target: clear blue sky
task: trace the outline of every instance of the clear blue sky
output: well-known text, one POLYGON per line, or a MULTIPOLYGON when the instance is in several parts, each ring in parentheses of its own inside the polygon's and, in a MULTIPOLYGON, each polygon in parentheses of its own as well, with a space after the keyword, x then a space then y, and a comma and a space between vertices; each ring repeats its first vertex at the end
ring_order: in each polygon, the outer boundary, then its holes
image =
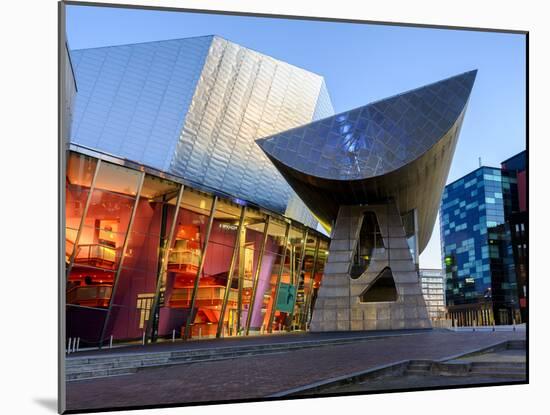
MULTIPOLYGON (((453 181, 478 167, 478 156, 484 165, 500 166, 500 162, 525 149, 525 76, 525 35, 389 26, 260 18, 78 6, 67 6, 67 31, 70 48, 75 49, 215 34, 237 43, 320 74, 324 76, 336 112, 340 112, 472 69, 478 69, 477 79, 472 93, 448 180, 453 181)), ((441 267, 439 226, 437 222, 432 238, 420 259, 421 267, 441 267)))

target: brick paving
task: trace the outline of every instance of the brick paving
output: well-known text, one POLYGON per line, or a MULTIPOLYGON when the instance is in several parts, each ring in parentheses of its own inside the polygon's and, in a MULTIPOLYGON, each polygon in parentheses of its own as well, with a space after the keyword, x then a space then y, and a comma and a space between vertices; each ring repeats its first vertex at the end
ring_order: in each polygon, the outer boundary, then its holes
POLYGON ((132 375, 68 382, 67 387, 67 410, 78 410, 148 405, 181 404, 198 402, 252 399, 259 399, 278 392, 322 380, 403 360, 418 359, 441 359, 506 340, 524 339, 526 334, 518 332, 480 332, 470 333, 433 330, 410 336, 395 336, 352 344, 297 350, 274 354, 253 356, 221 361, 185 364, 175 366, 143 369, 132 375))

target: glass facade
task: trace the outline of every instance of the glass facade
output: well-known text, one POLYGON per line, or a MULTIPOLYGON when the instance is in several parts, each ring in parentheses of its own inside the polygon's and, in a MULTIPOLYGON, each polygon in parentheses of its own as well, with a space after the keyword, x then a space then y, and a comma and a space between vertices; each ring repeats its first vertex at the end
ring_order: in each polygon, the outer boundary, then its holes
POLYGON ((144 342, 176 338, 211 338, 283 330, 303 330, 309 322, 315 294, 320 282, 329 240, 318 232, 275 213, 264 211, 251 205, 244 206, 241 201, 204 192, 155 170, 126 164, 122 160, 97 154, 72 151, 68 155, 66 186, 66 218, 67 338, 78 338, 81 346, 94 346, 111 342, 144 342))
POLYGON ((446 319, 445 294, 445 275, 441 269, 419 269, 419 275, 422 292, 426 305, 430 319, 435 320, 446 319))
POLYGON ((323 77, 215 36, 189 38, 71 51, 78 88, 71 139, 72 143, 127 159, 176 175, 206 188, 217 189, 282 214, 286 211, 289 200, 294 198, 294 208, 286 212, 294 219, 313 227, 318 223, 257 145, 254 140, 328 116, 334 113, 323 77))
POLYGON ((517 288, 510 230, 505 218, 506 190, 516 184, 516 179, 502 174, 499 168, 482 167, 449 185, 444 190, 440 214, 443 264, 446 278, 446 299, 450 317, 456 325, 510 324, 514 321, 519 323, 517 288))

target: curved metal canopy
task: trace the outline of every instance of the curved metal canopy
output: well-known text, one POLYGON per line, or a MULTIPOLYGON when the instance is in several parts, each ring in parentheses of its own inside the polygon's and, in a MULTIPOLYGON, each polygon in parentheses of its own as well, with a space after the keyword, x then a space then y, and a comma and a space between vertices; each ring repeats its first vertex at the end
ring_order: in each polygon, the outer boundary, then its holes
POLYGON ((352 205, 373 203, 391 199, 395 200, 402 214, 417 208, 419 235, 419 253, 423 250, 430 237, 467 104, 477 72, 474 70, 342 113, 256 141, 277 168, 318 219, 326 225, 330 225, 336 217, 340 205, 352 205))

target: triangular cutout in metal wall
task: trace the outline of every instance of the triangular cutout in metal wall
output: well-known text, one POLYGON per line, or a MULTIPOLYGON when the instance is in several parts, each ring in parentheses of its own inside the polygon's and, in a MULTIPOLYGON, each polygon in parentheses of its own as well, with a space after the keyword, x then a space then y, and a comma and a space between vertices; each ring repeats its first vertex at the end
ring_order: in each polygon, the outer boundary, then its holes
POLYGON ((360 302, 390 302, 397 301, 398 295, 393 274, 390 267, 385 267, 377 276, 372 284, 363 291, 360 296, 360 302))

